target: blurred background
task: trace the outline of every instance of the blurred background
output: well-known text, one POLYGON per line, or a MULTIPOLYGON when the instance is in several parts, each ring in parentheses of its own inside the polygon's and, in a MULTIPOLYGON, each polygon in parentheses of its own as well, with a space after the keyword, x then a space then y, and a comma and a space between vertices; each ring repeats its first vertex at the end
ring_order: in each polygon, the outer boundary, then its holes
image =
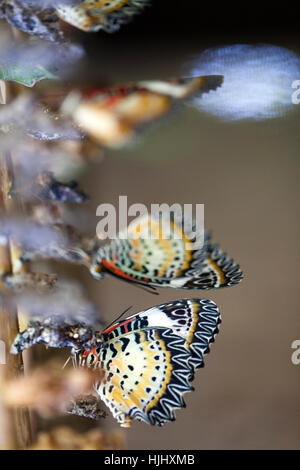
MULTIPOLYGON (((300 324, 298 302, 299 219, 297 215, 299 204, 299 182, 300 106, 288 114, 269 120, 227 122, 189 106, 175 110, 171 116, 142 136, 139 141, 126 150, 106 151, 102 162, 90 167, 80 183, 91 199, 87 206, 91 221, 90 226, 95 228, 97 223, 96 208, 100 203, 113 203, 117 208, 119 195, 128 195, 128 204, 139 202, 148 206, 152 203, 203 203, 205 207, 205 227, 212 230, 213 238, 244 270, 244 280, 240 285, 219 291, 193 292, 174 290, 160 290, 160 296, 155 296, 113 278, 97 282, 79 268, 68 268, 70 274, 81 278, 108 324, 131 304, 134 313, 164 301, 195 296, 210 298, 219 306, 223 320, 219 334, 203 369, 198 372, 194 384, 196 392, 186 395, 187 409, 178 411, 176 422, 157 428, 138 423, 124 431, 127 449, 300 449, 300 366, 293 365, 291 343, 300 337, 300 324)), ((77 39, 83 42, 88 52, 86 74, 94 83, 99 79, 117 83, 141 79, 177 77, 182 75, 187 63, 207 48, 239 43, 250 44, 266 43, 286 47, 300 55, 297 12, 292 7, 272 6, 272 10, 257 4, 244 5, 233 13, 225 6, 175 6, 173 1, 156 2, 133 22, 114 35, 99 34, 90 36, 77 34, 77 39)), ((68 421, 72 426, 87 427, 91 424, 82 418, 68 417, 68 421)), ((118 425, 110 415, 102 424, 106 429, 115 429, 118 425)))

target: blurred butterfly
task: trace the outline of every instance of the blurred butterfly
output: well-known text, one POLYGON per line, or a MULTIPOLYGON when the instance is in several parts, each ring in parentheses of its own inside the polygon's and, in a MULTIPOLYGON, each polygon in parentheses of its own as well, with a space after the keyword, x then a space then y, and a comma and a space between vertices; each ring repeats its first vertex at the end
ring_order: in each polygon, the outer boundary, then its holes
POLYGON ((154 425, 161 426, 166 422, 175 420, 175 410, 186 407, 182 396, 193 389, 190 384, 194 377, 195 370, 204 366, 203 356, 209 352, 209 346, 218 332, 220 317, 218 309, 213 301, 202 299, 184 299, 162 304, 131 316, 110 326, 100 334, 101 344, 91 349, 84 349, 74 352, 74 363, 83 366, 102 369, 105 374, 103 380, 94 386, 100 397, 109 408, 122 427, 129 427, 134 419, 154 425))
POLYGON ((117 238, 109 244, 98 247, 93 255, 90 268, 91 272, 96 279, 102 279, 105 274, 110 274, 123 280, 154 289, 156 287, 165 287, 181 289, 212 289, 230 286, 237 284, 242 280, 243 275, 239 266, 223 252, 219 246, 211 243, 209 232, 205 234, 204 242, 201 248, 194 249, 194 243, 198 236, 196 229, 192 226, 190 231, 186 230, 186 219, 178 213, 170 221, 169 228, 165 223, 165 213, 160 213, 158 217, 151 215, 144 215, 129 224, 126 235, 121 231, 117 238))
POLYGON ((142 10, 142 8, 148 4, 148 0, 75 0, 73 1, 67 0, 56 1, 52 7, 51 1, 23 0, 0 0, 0 19, 3 18, 15 27, 25 32, 39 37, 48 40, 57 42, 63 40, 63 29, 61 28, 60 19, 84 31, 92 32, 102 30, 111 33, 117 31, 121 25, 130 21, 135 14, 142 10))
POLYGON ((148 0, 80 0, 74 5, 69 5, 63 3, 56 5, 55 9, 59 17, 68 23, 84 31, 94 32, 102 29, 103 30, 110 33, 118 30, 122 24, 126 23, 131 20, 131 18, 145 6, 149 4, 148 0))
POLYGON ((83 96, 74 97, 74 101, 67 98, 64 105, 65 111, 72 115, 76 123, 92 138, 101 144, 108 147, 117 148, 127 144, 136 136, 138 130, 168 114, 176 102, 185 100, 194 94, 198 97, 207 92, 214 90, 222 84, 223 77, 215 75, 190 78, 185 78, 169 80, 143 81, 127 85, 93 90, 83 96), (67 110, 68 102, 72 108, 67 110))

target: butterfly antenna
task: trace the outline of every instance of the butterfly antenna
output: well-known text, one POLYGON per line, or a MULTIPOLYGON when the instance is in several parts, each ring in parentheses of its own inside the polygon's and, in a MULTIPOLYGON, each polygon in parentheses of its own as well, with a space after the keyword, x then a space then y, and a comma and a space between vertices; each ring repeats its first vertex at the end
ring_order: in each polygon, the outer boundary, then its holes
POLYGON ((107 326, 106 327, 105 329, 107 329, 121 319, 133 306, 129 306, 131 307, 126 308, 120 315, 107 326))
POLYGON ((148 285, 150 286, 145 286, 141 284, 135 283, 135 286, 147 292, 148 293, 155 295, 159 295, 159 293, 155 287, 148 285))
MULTIPOLYGON (((122 278, 122 281, 130 284, 140 288, 148 293, 154 294, 155 295, 159 295, 155 287, 150 285, 146 286, 143 284, 139 282, 128 280, 124 278, 122 278)), ((114 276, 112 273, 108 273, 110 274, 114 276)))

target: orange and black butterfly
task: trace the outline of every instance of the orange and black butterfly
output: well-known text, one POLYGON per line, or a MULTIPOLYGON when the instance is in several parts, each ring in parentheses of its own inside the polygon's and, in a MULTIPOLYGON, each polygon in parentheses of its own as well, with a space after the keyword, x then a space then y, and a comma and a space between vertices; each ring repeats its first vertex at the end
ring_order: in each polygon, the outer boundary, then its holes
POLYGON ((205 299, 183 299, 159 305, 138 313, 118 322, 98 334, 99 347, 74 351, 75 362, 82 366, 101 369, 104 373, 104 378, 94 386, 97 392, 122 427, 130 427, 133 420, 143 421, 152 425, 161 426, 167 422, 175 420, 175 410, 186 406, 182 395, 195 389, 189 384, 194 378, 195 371, 204 366, 204 355, 210 351, 209 347, 219 330, 220 316, 216 303, 205 299))
POLYGON ((155 289, 165 287, 179 289, 196 289, 205 290, 232 286, 239 283, 243 279, 243 274, 238 264, 225 253, 218 245, 211 242, 210 235, 206 233, 203 246, 195 248, 194 240, 197 235, 193 229, 188 233, 185 229, 185 219, 178 217, 171 221, 171 226, 167 228, 164 222, 164 214, 155 217, 150 214, 141 217, 128 226, 126 237, 121 231, 119 236, 110 243, 96 249, 91 258, 90 271, 96 279, 102 279, 107 273, 122 280, 155 289))
POLYGON ((177 103, 186 101, 190 97, 194 95, 198 97, 215 89, 221 85, 224 77, 217 75, 178 79, 141 81, 120 86, 113 86, 99 89, 95 89, 77 97, 74 108, 70 111, 75 121, 86 134, 99 143, 108 147, 119 148, 131 142, 140 130, 152 123, 167 115, 177 103))

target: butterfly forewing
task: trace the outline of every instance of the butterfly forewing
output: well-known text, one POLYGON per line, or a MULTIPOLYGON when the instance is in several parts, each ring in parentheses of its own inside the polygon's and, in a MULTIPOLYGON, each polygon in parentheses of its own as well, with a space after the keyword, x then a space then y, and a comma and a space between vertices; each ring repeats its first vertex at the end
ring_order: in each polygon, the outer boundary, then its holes
POLYGON ((184 299, 170 302, 156 306, 132 316, 114 325, 103 332, 104 338, 108 340, 127 333, 149 328, 167 328, 171 330, 173 334, 179 336, 185 340, 184 346, 189 351, 190 355, 189 361, 193 370, 203 366, 203 355, 209 352, 209 344, 214 340, 214 336, 218 333, 218 326, 221 321, 218 308, 213 301, 205 299, 184 299))

